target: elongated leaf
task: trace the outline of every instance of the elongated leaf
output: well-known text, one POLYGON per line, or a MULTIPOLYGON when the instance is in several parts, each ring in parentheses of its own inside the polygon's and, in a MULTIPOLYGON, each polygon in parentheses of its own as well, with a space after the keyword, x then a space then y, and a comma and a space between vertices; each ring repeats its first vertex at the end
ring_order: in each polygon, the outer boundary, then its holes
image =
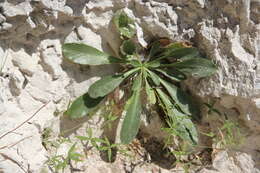
POLYGON ((174 81, 180 82, 181 81, 186 79, 187 78, 185 74, 182 73, 177 71, 178 70, 170 69, 172 70, 166 69, 161 70, 163 69, 157 69, 155 70, 159 72, 168 78, 174 81))
POLYGON ((190 97, 184 92, 179 88, 174 85, 167 82, 162 79, 160 79, 160 80, 162 84, 166 89, 170 95, 171 97, 183 112, 188 115, 193 115, 191 116, 197 117, 199 112, 199 111, 194 105, 192 102, 190 97))
POLYGON ((185 48, 178 48, 174 49, 168 48, 167 49, 164 56, 168 58, 171 57, 178 59, 183 58, 191 58, 198 57, 199 55, 199 53, 197 49, 195 48, 190 47, 192 48, 183 47, 185 48))
POLYGON ((151 46, 149 53, 149 57, 155 59, 153 58, 157 57, 157 55, 159 55, 163 50, 159 41, 156 41, 152 43, 151 46))
POLYGON ((197 57, 201 54, 199 52, 196 48, 192 47, 186 47, 181 43, 173 43, 171 44, 165 48, 162 49, 164 50, 160 53, 159 58, 157 58, 153 61, 161 61, 161 60, 166 58, 171 59, 188 59, 192 58, 197 57))
POLYGON ((156 59, 154 58, 159 57, 163 55, 162 53, 166 51, 166 49, 170 46, 174 47, 176 43, 172 43, 171 45, 171 40, 166 38, 161 38, 153 42, 149 45, 150 48, 149 53, 149 57, 152 59, 156 59))
POLYGON ((78 118, 80 118, 87 115, 96 108, 103 99, 103 97, 93 98, 90 97, 88 93, 85 94, 79 97, 73 102, 69 108, 65 113, 67 115, 71 118, 73 119, 78 118))
POLYGON ((113 57, 105 53, 100 51, 97 49, 87 45, 79 43, 67 43, 62 46, 63 55, 69 60, 75 63, 85 65, 98 65, 109 64, 113 63, 120 62, 120 59, 113 57))
POLYGON ((192 58, 190 59, 184 60, 184 61, 171 64, 165 65, 161 65, 164 67, 172 67, 184 73, 184 74, 191 75, 197 77, 206 77, 211 75, 215 73, 217 69, 217 68, 210 60, 202 58, 192 58))
POLYGON ((134 77, 133 87, 132 85, 132 90, 135 91, 140 89, 142 85, 142 74, 141 73, 139 74, 138 75, 135 79, 134 77))
POLYGON ((141 105, 140 96, 140 90, 136 90, 128 101, 126 107, 125 105, 126 115, 124 119, 120 135, 121 141, 124 144, 128 144, 134 139, 138 132, 140 124, 141 105))
POLYGON ((88 91, 90 97, 94 98, 103 97, 111 92, 117 87, 119 86, 121 82, 131 74, 138 70, 139 69, 134 69, 129 71, 124 74, 118 75, 114 75, 106 76, 97 81, 93 84, 90 87, 88 91))
POLYGON ((119 86, 122 81, 126 78, 124 75, 112 75, 110 76, 106 76, 102 78, 90 86, 89 91, 88 91, 91 97, 93 98, 102 97, 108 94, 114 90, 115 88, 119 86))
POLYGON ((171 102, 169 98, 161 89, 157 88, 156 90, 159 96, 165 107, 167 113, 174 121, 175 119, 174 126, 175 126, 177 131, 178 131, 179 137, 190 142, 192 144, 197 144, 198 140, 198 136, 197 131, 193 123, 189 117, 182 113, 177 110, 171 102))
POLYGON ((160 83, 159 77, 160 78, 156 73, 155 73, 149 70, 147 70, 149 74, 149 76, 152 80, 154 83, 154 84, 158 86, 160 83))
POLYGON ((155 104, 156 102, 156 96, 153 89, 152 89, 147 80, 145 80, 146 84, 145 83, 145 88, 148 99, 151 104, 155 104))
POLYGON ((144 65, 148 68, 156 68, 160 66, 161 65, 160 61, 152 61, 147 63, 144 65))
POLYGON ((130 18, 128 17, 126 13, 122 11, 118 11, 117 13, 116 11, 115 17, 114 15, 113 21, 118 30, 120 34, 128 38, 132 38, 135 34, 136 33, 136 29, 134 21, 130 18))

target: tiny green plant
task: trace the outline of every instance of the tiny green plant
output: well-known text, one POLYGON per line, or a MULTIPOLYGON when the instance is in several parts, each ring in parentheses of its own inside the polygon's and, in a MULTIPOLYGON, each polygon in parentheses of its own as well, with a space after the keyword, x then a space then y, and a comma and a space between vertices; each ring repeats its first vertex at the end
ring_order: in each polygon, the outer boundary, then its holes
POLYGON ((47 163, 55 172, 64 171, 65 168, 71 164, 71 162, 79 162, 83 161, 82 159, 84 156, 77 152, 76 151, 76 143, 74 143, 70 148, 68 151, 66 156, 60 155, 56 155, 50 158, 47 162, 47 163))
POLYGON ((239 126, 237 123, 227 119, 226 119, 221 123, 223 123, 222 127, 218 129, 219 136, 215 136, 215 137, 214 141, 219 143, 219 147, 222 148, 231 148, 235 149, 236 148, 241 144, 243 143, 243 137, 240 130, 239 126))
MULTIPOLYGON (((80 141, 84 142, 91 143, 92 146, 99 151, 105 151, 107 153, 108 161, 111 162, 112 160, 112 150, 114 149, 121 148, 119 147, 123 144, 115 143, 111 143, 107 137, 101 138, 93 137, 93 134, 91 129, 88 129, 87 134, 88 132, 88 136, 76 136, 80 141)), ((128 154, 126 150, 122 149, 119 149, 118 151, 123 154, 126 155, 128 154)))
POLYGON ((210 115, 214 113, 220 116, 219 120, 220 122, 220 127, 217 127, 216 133, 211 131, 212 132, 205 133, 201 132, 202 134, 211 138, 212 138, 213 143, 214 143, 217 145, 218 149, 222 149, 233 148, 233 149, 237 147, 241 144, 243 143, 243 137, 241 133, 241 131, 237 122, 231 121, 233 120, 228 119, 228 115, 225 113, 222 114, 218 109, 214 107, 215 103, 215 102, 211 103, 204 103, 204 104, 208 109, 207 114, 210 115), (224 114, 224 120, 221 119, 221 117, 223 117, 224 114))
POLYGON ((129 84, 132 88, 128 90, 131 94, 123 109, 124 119, 120 134, 122 144, 128 144, 134 139, 138 132, 140 124, 140 118, 142 109, 142 105, 147 104, 153 105, 157 104, 163 108, 165 115, 174 119, 179 138, 188 141, 193 144, 198 142, 198 137, 196 129, 192 121, 199 114, 199 110, 193 103, 188 95, 180 88, 178 83, 186 79, 191 76, 200 77, 206 77, 215 73, 217 69, 212 61, 202 57, 197 49, 180 42, 172 42, 168 39, 159 39, 153 42, 146 48, 141 47, 136 38, 136 30, 135 23, 124 11, 120 10, 114 16, 113 21, 122 40, 122 44, 119 51, 120 57, 114 57, 98 50, 88 45, 77 43, 67 43, 62 46, 63 56, 74 63, 85 65, 90 65, 94 66, 108 64, 120 64, 122 71, 115 74, 103 77, 90 86, 88 92, 76 99, 65 113, 72 118, 79 118, 84 116, 97 109, 98 105, 103 101, 108 94, 112 92, 124 82, 129 84))
POLYGON ((118 120, 118 116, 116 116, 111 112, 109 113, 108 114, 104 116, 105 122, 104 120, 103 128, 108 127, 108 129, 111 129, 112 127, 112 122, 114 122, 117 118, 118 120))
POLYGON ((104 109, 101 109, 101 110, 104 120, 102 127, 102 129, 106 129, 107 128, 109 130, 113 129, 112 128, 113 123, 119 118, 113 110, 112 108, 115 106, 116 106, 114 100, 111 100, 107 103, 109 104, 104 105, 104 109))

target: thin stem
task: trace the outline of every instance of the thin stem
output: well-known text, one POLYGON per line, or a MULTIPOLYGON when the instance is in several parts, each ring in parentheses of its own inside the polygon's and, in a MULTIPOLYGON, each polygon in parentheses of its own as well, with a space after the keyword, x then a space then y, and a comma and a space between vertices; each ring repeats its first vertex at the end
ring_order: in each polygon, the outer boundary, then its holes
POLYGON ((9 42, 8 47, 3 58, 3 62, 2 60, 0 68, 0 73, 2 73, 2 71, 7 60, 8 55, 9 51, 8 51, 10 47, 11 43, 12 42, 9 42))
POLYGON ((5 133, 4 135, 0 136, 0 139, 4 138, 5 136, 13 132, 22 126, 27 122, 31 120, 34 116, 36 116, 38 112, 44 108, 47 104, 49 104, 50 101, 49 101, 42 106, 31 116, 19 125, 13 129, 5 133))

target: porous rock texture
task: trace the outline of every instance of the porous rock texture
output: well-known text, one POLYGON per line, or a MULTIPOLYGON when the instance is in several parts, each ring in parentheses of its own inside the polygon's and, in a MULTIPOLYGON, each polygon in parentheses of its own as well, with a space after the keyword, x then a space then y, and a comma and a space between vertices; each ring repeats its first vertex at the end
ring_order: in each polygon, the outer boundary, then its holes
MULTIPOLYGON (((116 70, 113 66, 89 67, 78 66, 65 61, 62 56, 61 45, 65 42, 84 42, 108 53, 117 54, 120 41, 118 36, 111 23, 111 19, 116 10, 122 9, 135 20, 138 30, 137 36, 142 45, 146 46, 150 39, 154 37, 167 37, 173 40, 189 40, 218 65, 218 71, 214 76, 202 79, 193 79, 186 81, 184 85, 201 103, 216 99, 218 108, 229 113, 228 116, 239 121, 246 139, 239 151, 231 154, 227 151, 217 152, 213 157, 212 166, 200 170, 201 173, 254 173, 259 172, 260 162, 260 96, 260 59, 259 55, 260 43, 259 33, 260 25, 259 0, 253 0, 0 0, 0 61, 2 68, 0 78, 0 136, 23 122, 43 105, 47 104, 35 117, 15 131, 0 139, 0 172, 9 173, 31 172, 35 173, 52 171, 45 165, 49 154, 43 146, 41 136, 44 129, 52 124, 57 124, 52 129, 58 133, 63 129, 69 128, 69 123, 61 118, 70 101, 84 93, 92 83, 100 77, 116 70)), ((101 161, 98 155, 94 155, 83 164, 79 165, 81 172, 126 172, 133 169, 121 160, 111 164, 101 161)), ((134 169, 134 172, 175 172, 175 170, 166 170, 153 163, 147 166, 140 166, 134 169)), ((85 123, 94 129, 96 120, 91 120, 85 123)), ((102 133, 97 129, 93 131, 97 136, 102 133)), ((214 121, 204 122, 213 127, 214 121)))

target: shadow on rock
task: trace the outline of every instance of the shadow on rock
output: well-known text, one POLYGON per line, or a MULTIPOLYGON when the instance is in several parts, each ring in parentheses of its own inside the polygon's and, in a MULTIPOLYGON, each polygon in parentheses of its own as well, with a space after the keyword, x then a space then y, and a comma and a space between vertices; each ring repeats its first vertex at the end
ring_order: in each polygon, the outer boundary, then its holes
POLYGON ((69 137, 72 134, 76 132, 79 128, 83 126, 83 124, 87 122, 91 117, 86 116, 82 118, 76 119, 70 119, 68 116, 64 115, 65 116, 61 116, 60 121, 60 132, 61 136, 65 137, 69 137))

